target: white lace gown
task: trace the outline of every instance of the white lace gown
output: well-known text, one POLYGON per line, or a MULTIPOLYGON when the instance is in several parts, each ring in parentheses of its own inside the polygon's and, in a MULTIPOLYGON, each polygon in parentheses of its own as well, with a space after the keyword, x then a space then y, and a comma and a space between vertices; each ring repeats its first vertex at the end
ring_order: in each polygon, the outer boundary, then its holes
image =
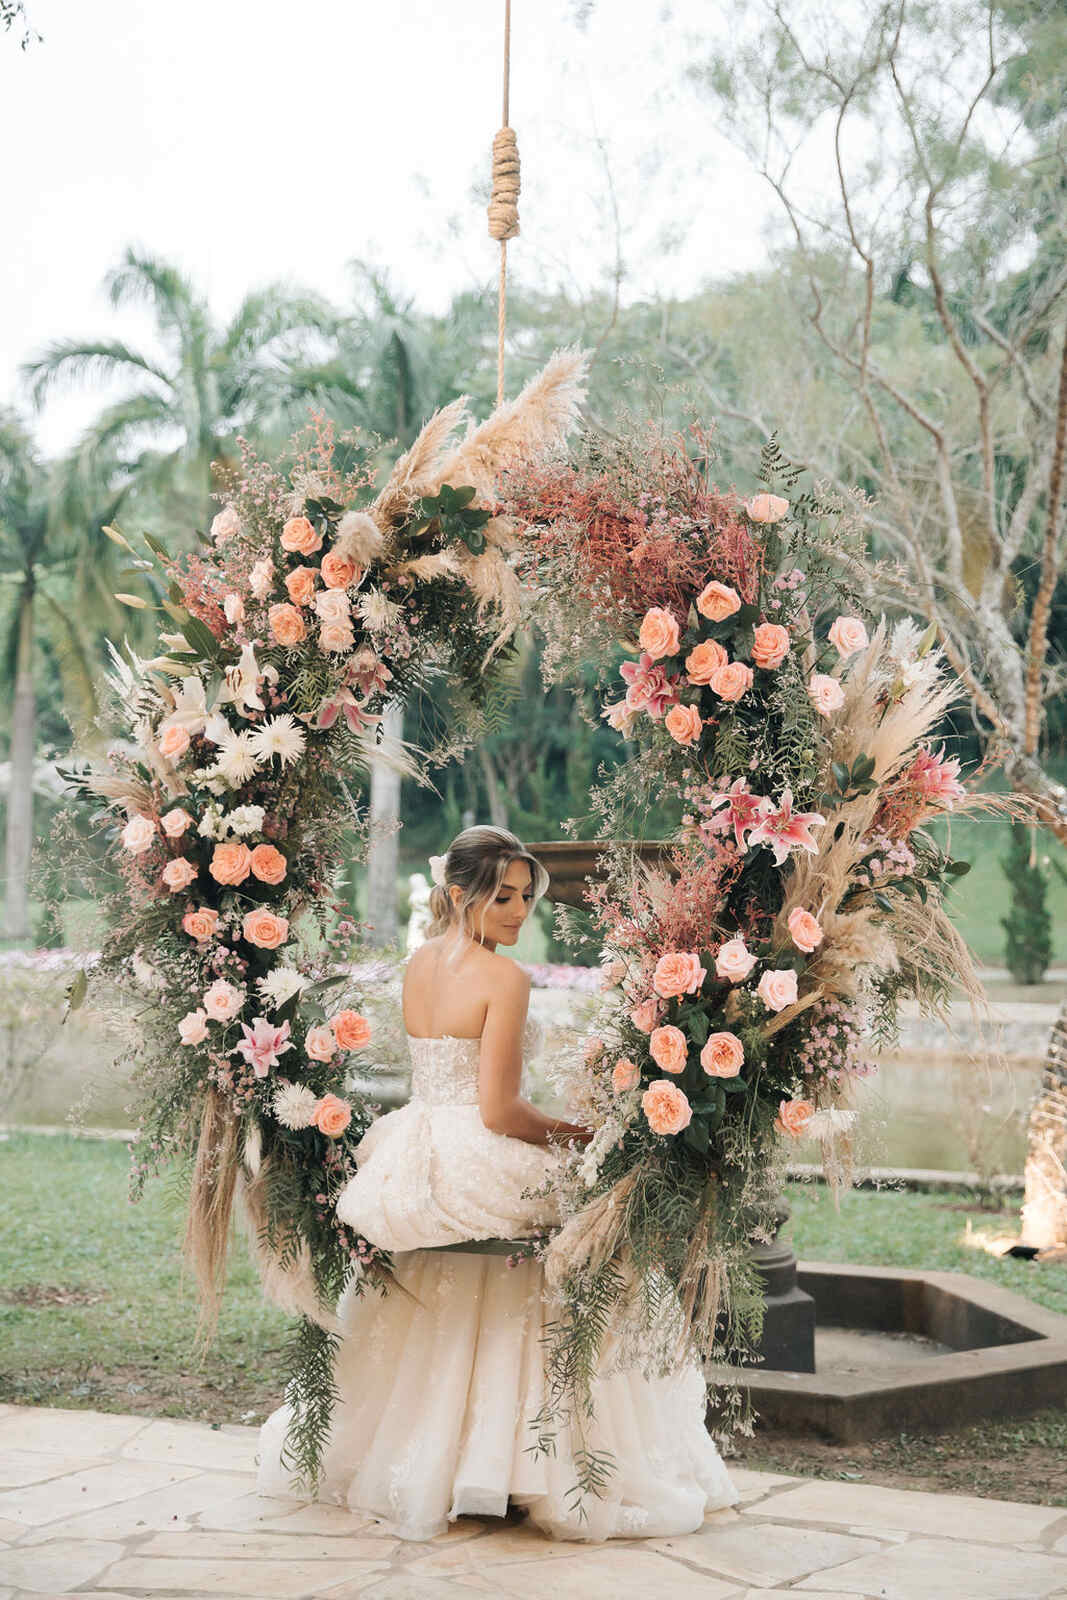
MULTIPOLYGON (((734 1504, 740 1497, 705 1426, 705 1383, 695 1363, 665 1378, 646 1379, 637 1368, 602 1372, 594 1384, 595 1418, 586 1445, 615 1459, 605 1494, 584 1496, 584 1519, 574 1503, 575 1472, 568 1430, 559 1431, 554 1454, 537 1454, 532 1420, 543 1406, 545 1325, 554 1314, 543 1300, 543 1268, 532 1260, 510 1267, 502 1255, 436 1252, 431 1247, 478 1239, 521 1237, 554 1220, 551 1203, 528 1195, 549 1178, 558 1153, 489 1131, 482 1122, 478 1102, 479 1040, 445 1037, 409 1039, 413 1066, 411 1101, 372 1124, 357 1150, 359 1169, 338 1198, 337 1215, 371 1241, 393 1253, 399 1286, 386 1293, 344 1291, 338 1310, 344 1334, 338 1355, 336 1402, 318 1496, 380 1518, 385 1533, 413 1540, 432 1539, 459 1515, 505 1515, 509 1501, 527 1507, 531 1521, 553 1537, 567 1539, 676 1535, 696 1530, 708 1511, 734 1504)), ((272 1496, 300 1495, 280 1458, 290 1411, 283 1404, 261 1428, 258 1490, 272 1496)))

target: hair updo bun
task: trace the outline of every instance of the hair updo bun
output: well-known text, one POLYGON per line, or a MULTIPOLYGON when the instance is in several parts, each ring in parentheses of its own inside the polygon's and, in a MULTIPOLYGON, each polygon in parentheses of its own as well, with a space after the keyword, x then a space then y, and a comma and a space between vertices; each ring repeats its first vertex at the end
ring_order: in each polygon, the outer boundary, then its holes
POLYGON ((461 832, 452 842, 445 857, 444 883, 433 887, 429 898, 430 922, 426 937, 435 937, 452 932, 459 934, 465 929, 477 932, 477 915, 496 895, 511 863, 519 859, 529 865, 534 905, 544 895, 549 883, 548 871, 529 852, 518 837, 507 830, 489 825, 476 825, 461 832), (449 891, 455 885, 461 892, 457 904, 449 891))

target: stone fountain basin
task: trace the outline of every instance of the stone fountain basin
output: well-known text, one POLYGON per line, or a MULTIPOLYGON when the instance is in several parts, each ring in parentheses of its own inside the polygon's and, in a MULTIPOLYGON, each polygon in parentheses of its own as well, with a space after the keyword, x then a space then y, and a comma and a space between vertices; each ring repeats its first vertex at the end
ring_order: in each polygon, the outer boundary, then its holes
POLYGON ((963 1273, 799 1261, 796 1286, 815 1300, 815 1373, 706 1364, 708 1381, 745 1384, 764 1428, 812 1432, 840 1443, 854 1442, 905 1429, 920 1432, 944 1430, 995 1417, 1017 1416, 1067 1401, 1067 1318, 1039 1307, 1023 1297, 963 1273))

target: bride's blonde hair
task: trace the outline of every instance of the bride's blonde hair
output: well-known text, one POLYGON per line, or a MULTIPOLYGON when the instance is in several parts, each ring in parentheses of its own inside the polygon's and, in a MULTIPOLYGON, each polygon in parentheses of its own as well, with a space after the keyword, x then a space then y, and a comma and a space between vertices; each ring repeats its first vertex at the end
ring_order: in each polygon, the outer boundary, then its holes
POLYGON ((481 908, 482 927, 476 931, 484 932, 484 909, 496 895, 512 862, 520 859, 530 867, 534 906, 546 891, 550 882, 548 872, 526 848, 518 837, 507 830, 489 825, 476 825, 462 831, 451 843, 444 859, 444 883, 433 887, 429 902, 431 917, 427 938, 477 927, 476 912, 481 908), (455 905, 448 889, 455 884, 462 892, 455 905))

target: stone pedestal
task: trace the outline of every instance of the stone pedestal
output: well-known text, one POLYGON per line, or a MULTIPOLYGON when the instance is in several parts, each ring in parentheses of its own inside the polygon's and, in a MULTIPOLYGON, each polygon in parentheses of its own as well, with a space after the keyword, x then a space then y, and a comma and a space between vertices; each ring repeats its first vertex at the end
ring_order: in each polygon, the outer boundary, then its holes
MULTIPOLYGON (((770 1243, 753 1245, 750 1253, 764 1283, 765 1297, 764 1325, 758 1351, 763 1359, 758 1365, 767 1369, 815 1373, 815 1302, 812 1296, 801 1289, 797 1282, 797 1259, 791 1247, 776 1239, 770 1243)), ((777 1207, 777 1232, 789 1215, 788 1205, 782 1200, 777 1207)))

